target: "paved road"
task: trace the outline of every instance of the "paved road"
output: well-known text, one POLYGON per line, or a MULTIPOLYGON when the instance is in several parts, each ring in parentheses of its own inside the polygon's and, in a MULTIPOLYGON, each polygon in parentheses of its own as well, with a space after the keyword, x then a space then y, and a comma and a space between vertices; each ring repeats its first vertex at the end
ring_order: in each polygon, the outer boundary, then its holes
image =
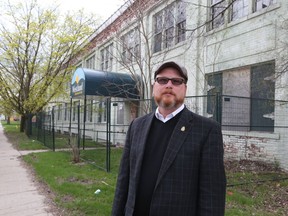
POLYGON ((49 209, 48 204, 45 203, 45 196, 40 194, 37 190, 37 188, 28 172, 28 171, 25 167, 21 165, 21 161, 20 157, 22 153, 14 149, 7 139, 3 133, 3 128, 0 122, 0 216, 51 216, 54 214, 49 213, 49 209))

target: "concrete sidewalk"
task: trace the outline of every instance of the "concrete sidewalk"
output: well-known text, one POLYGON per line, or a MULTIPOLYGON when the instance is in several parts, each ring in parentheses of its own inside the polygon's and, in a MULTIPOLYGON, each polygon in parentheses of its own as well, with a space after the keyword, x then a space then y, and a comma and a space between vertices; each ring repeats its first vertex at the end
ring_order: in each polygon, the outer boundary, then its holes
POLYGON ((3 128, 0 122, 0 216, 52 216, 53 214, 49 212, 49 206, 45 202, 45 196, 40 194, 37 189, 35 183, 33 183, 32 176, 29 176, 28 170, 21 164, 21 153, 13 148, 11 143, 9 143, 3 132, 3 128))

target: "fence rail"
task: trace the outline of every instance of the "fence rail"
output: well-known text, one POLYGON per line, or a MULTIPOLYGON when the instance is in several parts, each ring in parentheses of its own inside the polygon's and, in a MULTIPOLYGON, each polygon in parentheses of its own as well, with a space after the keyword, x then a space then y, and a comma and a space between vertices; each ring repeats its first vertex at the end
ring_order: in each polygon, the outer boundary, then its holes
MULTIPOLYGON (((85 102, 86 106, 80 105, 80 101, 75 101, 71 104, 60 105, 47 112, 38 113, 32 117, 32 131, 31 136, 40 141, 46 146, 54 150, 59 149, 71 148, 71 145, 76 146, 81 150, 80 155, 86 160, 92 161, 100 167, 110 172, 110 156, 111 148, 122 146, 124 145, 127 130, 131 121, 135 118, 146 114, 155 109, 155 103, 151 100, 112 100, 108 98, 101 101, 91 101, 85 102), (89 154, 85 151, 94 149, 103 152, 100 154, 89 154)), ((226 159, 245 159, 271 161, 278 160, 284 168, 288 168, 288 161, 285 156, 288 152, 288 137, 287 133, 288 123, 288 101, 282 101, 254 98, 249 98, 224 95, 207 95, 203 96, 187 97, 185 101, 187 108, 196 113, 218 121, 222 126, 225 149, 225 155, 226 159)))

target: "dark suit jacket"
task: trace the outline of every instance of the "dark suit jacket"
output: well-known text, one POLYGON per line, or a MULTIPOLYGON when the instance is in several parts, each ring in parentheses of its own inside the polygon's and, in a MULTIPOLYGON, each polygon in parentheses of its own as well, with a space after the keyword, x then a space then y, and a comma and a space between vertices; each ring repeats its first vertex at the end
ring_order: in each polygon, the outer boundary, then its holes
MULTIPOLYGON (((154 191, 151 203, 150 212, 150 216, 223 216, 225 207, 226 180, 223 162, 223 147, 222 134, 220 125, 216 122, 193 113, 185 108, 182 113, 172 135, 163 159, 154 191)), ((118 177, 115 195, 112 212, 112 216, 132 216, 133 214, 141 165, 146 141, 151 123, 155 114, 155 112, 136 119, 131 124, 128 131, 118 177)))

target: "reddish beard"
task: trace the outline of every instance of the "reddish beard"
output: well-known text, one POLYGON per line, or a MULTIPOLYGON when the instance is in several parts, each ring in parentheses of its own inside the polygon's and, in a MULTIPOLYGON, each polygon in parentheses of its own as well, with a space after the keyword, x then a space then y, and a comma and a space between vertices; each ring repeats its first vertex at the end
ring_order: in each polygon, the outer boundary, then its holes
POLYGON ((154 99, 157 105, 164 108, 168 109, 176 107, 181 104, 183 103, 183 99, 182 101, 177 98, 175 94, 171 91, 165 91, 159 96, 155 96, 154 99))

